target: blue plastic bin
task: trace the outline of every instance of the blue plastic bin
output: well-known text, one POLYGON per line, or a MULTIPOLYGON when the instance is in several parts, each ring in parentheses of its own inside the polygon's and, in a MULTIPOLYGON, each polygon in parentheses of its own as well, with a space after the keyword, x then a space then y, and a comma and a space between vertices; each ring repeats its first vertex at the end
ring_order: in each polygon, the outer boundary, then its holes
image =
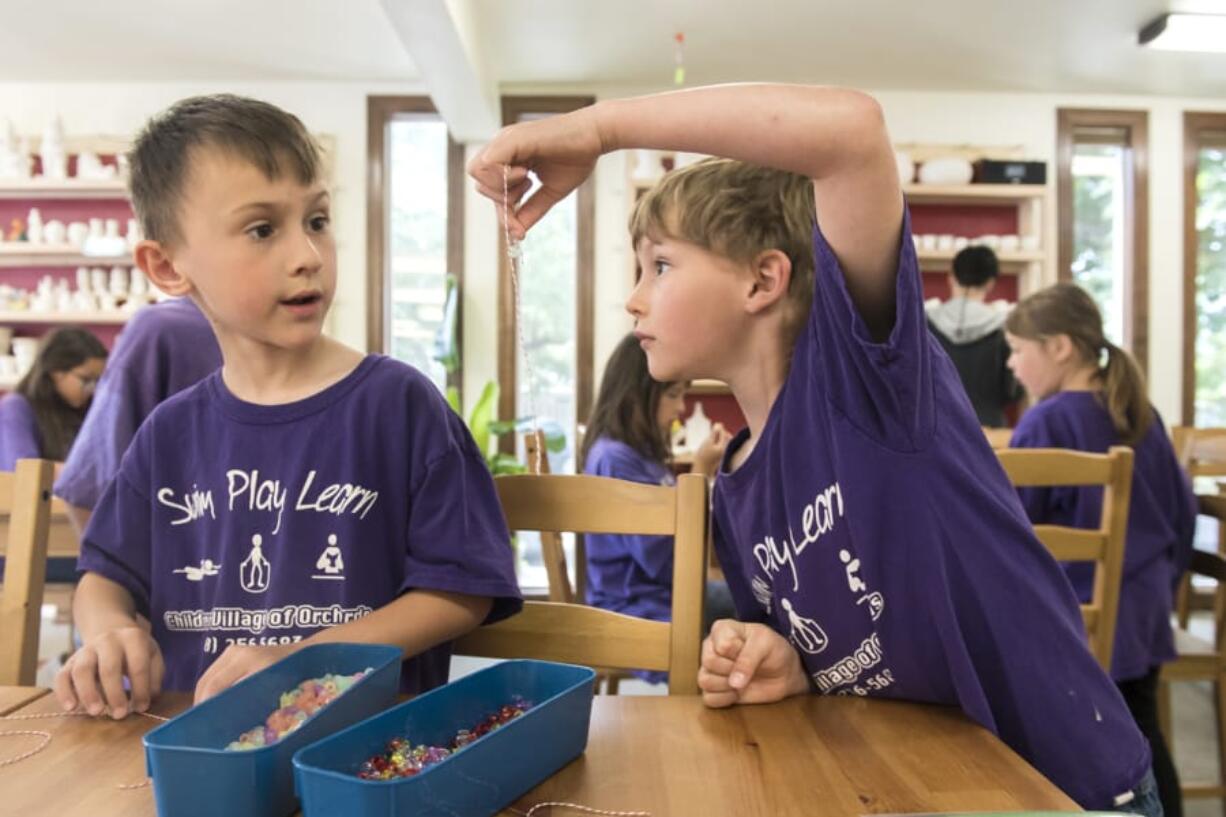
POLYGON ((333 643, 308 646, 147 733, 143 739, 159 817, 279 817, 293 813, 298 806, 294 794, 291 758, 298 749, 393 705, 398 691, 402 651, 389 645, 333 643), (283 739, 266 747, 243 751, 227 751, 225 747, 244 732, 261 723, 278 707, 280 695, 306 680, 330 673, 350 675, 369 668, 373 671, 283 739))
POLYGON ((503 662, 433 690, 299 751, 293 758, 295 782, 305 817, 391 817, 443 817, 493 815, 584 752, 587 743, 595 674, 590 668, 539 661, 520 660, 503 662), (359 779, 355 774, 364 760, 383 751, 392 737, 407 737, 413 744, 448 745, 458 730, 471 728, 518 695, 534 704, 531 710, 411 778, 377 781, 359 779))

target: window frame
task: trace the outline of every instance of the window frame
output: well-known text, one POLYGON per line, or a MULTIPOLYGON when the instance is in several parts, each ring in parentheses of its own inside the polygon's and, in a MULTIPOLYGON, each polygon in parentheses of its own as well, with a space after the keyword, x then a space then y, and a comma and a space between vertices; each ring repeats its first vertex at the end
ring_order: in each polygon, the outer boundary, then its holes
MULTIPOLYGON (((372 353, 386 353, 386 331, 390 323, 390 303, 386 249, 387 244, 390 186, 387 182, 387 127, 399 114, 431 114, 443 121, 432 101, 428 96, 385 96, 369 95, 367 99, 367 294, 367 350, 372 353)), ((448 376, 446 385, 459 390, 462 399, 463 381, 464 226, 464 149, 448 132, 447 167, 447 217, 446 260, 449 273, 456 277, 456 336, 460 366, 448 376)))
POLYGON ((1123 229, 1132 233, 1132 240, 1124 242, 1128 248, 1124 260, 1124 327, 1125 343, 1144 372, 1149 367, 1149 221, 1148 198, 1148 110, 1058 108, 1057 114, 1057 203, 1058 223, 1057 282, 1072 282, 1074 229, 1072 160, 1076 144, 1095 141, 1075 138, 1078 128, 1110 128, 1123 130, 1126 135, 1123 142, 1103 138, 1101 143, 1126 147, 1131 154, 1130 166, 1125 174, 1125 223, 1123 229))
MULTIPOLYGON (((576 191, 576 356, 576 423, 584 423, 591 410, 594 393, 593 375, 594 351, 595 187, 594 172, 576 191)), ((497 377, 500 389, 498 411, 500 419, 516 417, 518 321, 504 234, 499 228, 498 241, 497 377)), ((502 96, 501 101, 503 126, 514 124, 526 115, 567 113, 594 104, 596 100, 590 96, 502 96)), ((514 454, 516 447, 515 435, 504 435, 498 443, 503 453, 514 454)))
POLYGON ((1183 319, 1183 348, 1182 423, 1188 426, 1195 426, 1196 363, 1195 348, 1197 331, 1196 298, 1196 279, 1199 243, 1196 227, 1197 196, 1196 181, 1199 151, 1206 146, 1220 146, 1226 149, 1226 112, 1193 112, 1185 111, 1183 115, 1183 163, 1184 167, 1183 248, 1184 264, 1183 319))

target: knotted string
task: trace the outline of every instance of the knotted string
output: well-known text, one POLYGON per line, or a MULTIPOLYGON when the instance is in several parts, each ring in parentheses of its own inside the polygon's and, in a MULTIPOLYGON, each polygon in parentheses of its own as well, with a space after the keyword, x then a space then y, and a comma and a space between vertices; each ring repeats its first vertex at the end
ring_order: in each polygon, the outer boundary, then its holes
MULTIPOLYGON (((11 758, 0 760, 0 768, 15 764, 37 755, 48 746, 52 738, 52 733, 39 730, 12 730, 0 732, 0 737, 13 736, 27 736, 43 738, 40 744, 33 749, 11 758)), ((46 713, 0 716, 0 721, 31 720, 78 716, 91 717, 88 712, 77 711, 58 713, 46 713)), ((125 790, 138 789, 149 785, 150 781, 147 779, 140 783, 130 784, 116 784, 117 788, 125 790)), ((137 714, 159 721, 166 721, 170 719, 160 716, 145 712, 137 714)))
POLYGON ((523 351, 523 357, 529 409, 531 417, 533 437, 539 443, 534 446, 533 459, 530 469, 531 473, 541 474, 542 450, 545 446, 540 434, 535 398, 535 376, 525 339, 521 304, 520 271, 527 260, 523 240, 513 240, 509 227, 510 206, 509 197, 509 165, 503 165, 503 214, 504 242, 511 279, 517 338, 519 346, 523 351))

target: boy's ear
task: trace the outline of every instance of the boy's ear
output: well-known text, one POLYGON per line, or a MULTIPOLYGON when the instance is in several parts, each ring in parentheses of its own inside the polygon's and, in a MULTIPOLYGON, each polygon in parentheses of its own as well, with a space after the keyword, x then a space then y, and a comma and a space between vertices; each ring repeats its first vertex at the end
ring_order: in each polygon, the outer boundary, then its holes
POLYGON ((160 242, 146 239, 139 242, 134 249, 134 257, 137 265, 158 289, 170 296, 181 296, 189 294, 192 288, 190 281, 177 270, 167 250, 160 242))
POLYGON ((792 272, 791 261, 786 254, 779 250, 772 249, 760 253, 754 261, 752 271, 753 275, 752 286, 747 299, 746 308, 750 314, 759 313, 780 302, 786 297, 792 272))

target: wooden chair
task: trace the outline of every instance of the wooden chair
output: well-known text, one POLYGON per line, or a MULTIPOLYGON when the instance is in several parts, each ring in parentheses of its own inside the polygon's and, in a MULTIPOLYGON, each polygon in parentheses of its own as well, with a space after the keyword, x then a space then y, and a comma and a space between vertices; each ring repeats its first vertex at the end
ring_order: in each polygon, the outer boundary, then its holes
POLYGON ((42 600, 45 577, 54 463, 48 460, 18 460, 15 472, 0 472, 0 513, 9 517, 8 533, 4 554, 6 558, 3 586, 0 596, 0 685, 34 686, 36 675, 42 600))
MULTIPOLYGON (((1190 634, 1184 626, 1175 628, 1176 660, 1164 665, 1161 672, 1158 698, 1160 726, 1169 746, 1173 747, 1170 702, 1170 686, 1171 682, 1208 681, 1212 684, 1219 748, 1218 757, 1221 782, 1211 783, 1182 781, 1181 790, 1184 798, 1223 798, 1223 808, 1226 813, 1226 678, 1226 642, 1226 616, 1222 599, 1226 586, 1226 560, 1219 554, 1195 550, 1187 573, 1205 577, 1215 581, 1214 628, 1211 642, 1190 634)), ((1221 523, 1226 523, 1226 496, 1198 496, 1199 514, 1215 518, 1221 523)))
POLYGON ((1012 483, 1018 487, 1100 486, 1104 489, 1099 527, 1092 530, 1045 524, 1034 525, 1036 534, 1057 560, 1065 562, 1094 561, 1096 565, 1091 602, 1082 605, 1082 613, 1092 651, 1103 668, 1110 671, 1122 576, 1133 467, 1133 452, 1129 447, 1115 446, 1106 454, 1095 454, 1061 449, 1009 449, 996 451, 1012 483))
POLYGON ((454 644, 455 654, 500 658, 535 658, 605 668, 668 671, 669 694, 696 694, 704 597, 707 491, 704 477, 683 474, 673 488, 584 475, 512 475, 495 479, 509 529, 559 532, 673 535, 675 542, 671 622, 650 621, 575 603, 527 601, 521 614, 466 634, 454 644))
MULTIPOLYGON (((1190 426, 1172 426, 1171 431, 1172 443, 1179 462, 1193 479, 1201 478, 1226 477, 1226 428, 1197 428, 1190 426)), ((1214 590, 1194 585, 1190 572, 1183 577, 1176 595, 1176 610, 1179 628, 1188 629, 1190 613, 1194 610, 1214 610, 1215 601, 1221 596, 1214 590)), ((1226 526, 1222 526, 1219 533, 1218 553, 1226 558, 1226 526)), ((1226 483, 1218 482, 1218 493, 1226 493, 1226 483)))
POLYGON ((994 449, 1003 449, 1008 448, 1013 431, 1011 428, 997 428, 984 426, 982 429, 990 445, 994 449))

